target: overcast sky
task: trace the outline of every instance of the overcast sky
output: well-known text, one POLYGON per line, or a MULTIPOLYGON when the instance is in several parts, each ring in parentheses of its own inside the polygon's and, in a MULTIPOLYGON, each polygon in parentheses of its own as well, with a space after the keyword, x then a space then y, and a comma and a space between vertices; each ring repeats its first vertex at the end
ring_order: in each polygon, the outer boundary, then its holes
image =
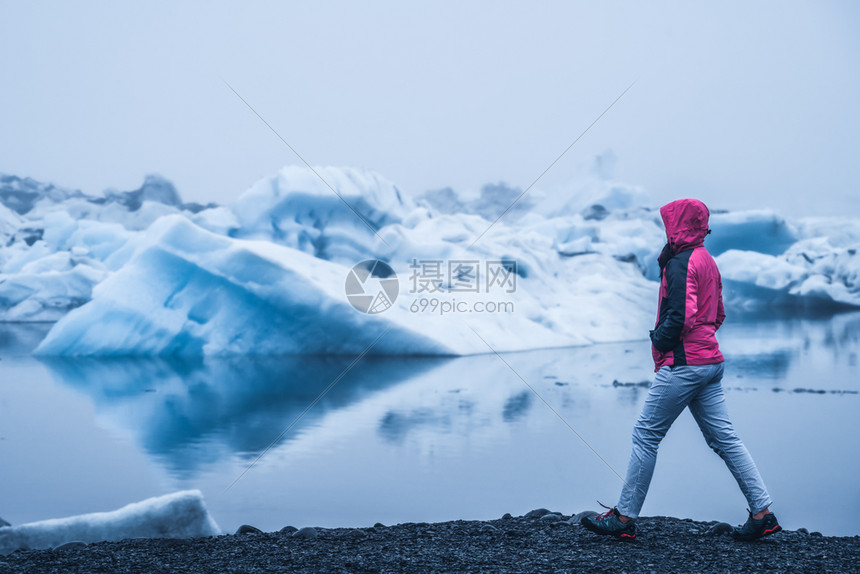
POLYGON ((376 170, 410 194, 447 186, 469 191, 499 180, 525 189, 632 81, 635 85, 542 180, 539 189, 563 194, 593 157, 611 148, 617 159, 615 178, 647 188, 657 204, 687 195, 701 198, 713 208, 775 207, 787 215, 860 215, 860 2, 738 2, 734 3, 528 2, 13 2, 0 0, 0 171, 99 193, 106 188, 135 189, 146 173, 160 173, 174 182, 186 200, 228 202, 258 179, 299 161, 225 85, 227 81, 312 165, 358 166, 376 170))

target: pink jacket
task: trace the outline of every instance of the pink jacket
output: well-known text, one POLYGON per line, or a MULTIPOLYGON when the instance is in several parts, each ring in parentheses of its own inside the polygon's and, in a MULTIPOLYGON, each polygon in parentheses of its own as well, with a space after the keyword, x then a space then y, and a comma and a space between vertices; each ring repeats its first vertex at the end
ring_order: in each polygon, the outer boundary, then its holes
POLYGON ((702 244, 708 232, 709 211, 701 201, 693 199, 681 199, 663 206, 660 211, 667 233, 668 243, 660 257, 661 273, 657 320, 655 328, 651 333, 652 351, 656 370, 663 366, 696 365, 720 363, 723 359, 715 335, 725 318, 721 292, 722 288, 720 273, 714 260, 702 244))

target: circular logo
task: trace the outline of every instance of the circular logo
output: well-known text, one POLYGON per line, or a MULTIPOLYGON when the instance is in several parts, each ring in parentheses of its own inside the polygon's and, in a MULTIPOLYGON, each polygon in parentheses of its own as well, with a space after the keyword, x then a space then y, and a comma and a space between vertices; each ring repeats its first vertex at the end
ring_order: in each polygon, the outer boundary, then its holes
POLYGON ((348 273, 345 283, 345 292, 351 305, 361 312, 368 314, 377 314, 389 309, 397 298, 399 291, 399 281, 393 269, 385 262, 375 259, 369 259, 356 264, 348 273))

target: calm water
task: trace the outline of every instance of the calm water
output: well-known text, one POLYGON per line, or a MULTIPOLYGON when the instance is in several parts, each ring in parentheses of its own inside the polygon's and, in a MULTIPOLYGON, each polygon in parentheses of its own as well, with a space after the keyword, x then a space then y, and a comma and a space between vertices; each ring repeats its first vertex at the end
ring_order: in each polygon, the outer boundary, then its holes
MULTIPOLYGON (((631 430, 648 389, 636 384, 652 379, 648 342, 506 354, 507 364, 492 355, 452 359, 363 359, 279 439, 280 435, 351 362, 350 358, 238 358, 191 361, 135 360, 37 360, 27 355, 49 326, 2 325, 0 335, 0 516, 13 524, 114 508, 135 501, 185 488, 201 488, 213 517, 227 533, 245 522, 270 531, 286 525, 355 526, 412 521, 494 518, 544 507, 568 513, 597 508, 596 499, 614 505, 622 482, 528 387, 520 376, 619 473, 625 473, 631 430), (271 447, 239 481, 233 483, 271 443, 271 447)), ((858 356, 860 349, 860 313, 826 319, 730 323, 719 333, 728 364, 724 384, 736 428, 752 453, 776 502, 773 507, 786 528, 804 527, 831 535, 860 535, 856 516, 860 510, 860 444, 854 423, 860 415, 858 356)), ((708 448, 688 412, 683 413, 663 443, 644 513, 740 523, 745 519, 745 500, 719 457, 708 448)))

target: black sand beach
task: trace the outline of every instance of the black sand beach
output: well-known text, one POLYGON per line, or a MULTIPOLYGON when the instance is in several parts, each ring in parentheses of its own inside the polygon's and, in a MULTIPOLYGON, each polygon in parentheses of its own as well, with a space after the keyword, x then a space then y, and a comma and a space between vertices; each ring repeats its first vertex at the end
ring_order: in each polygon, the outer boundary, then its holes
POLYGON ((248 533, 185 540, 144 539, 72 545, 54 550, 21 550, 0 558, 0 572, 112 572, 288 572, 307 573, 330 572, 369 573, 485 572, 490 573, 531 572, 724 573, 751 572, 857 572, 860 567, 860 537, 829 537, 801 531, 785 531, 752 543, 735 543, 718 523, 668 517, 643 517, 638 520, 638 539, 630 543, 592 534, 579 525, 577 516, 532 511, 525 516, 482 521, 456 521, 437 523, 410 523, 362 528, 286 528, 274 533, 248 533))

